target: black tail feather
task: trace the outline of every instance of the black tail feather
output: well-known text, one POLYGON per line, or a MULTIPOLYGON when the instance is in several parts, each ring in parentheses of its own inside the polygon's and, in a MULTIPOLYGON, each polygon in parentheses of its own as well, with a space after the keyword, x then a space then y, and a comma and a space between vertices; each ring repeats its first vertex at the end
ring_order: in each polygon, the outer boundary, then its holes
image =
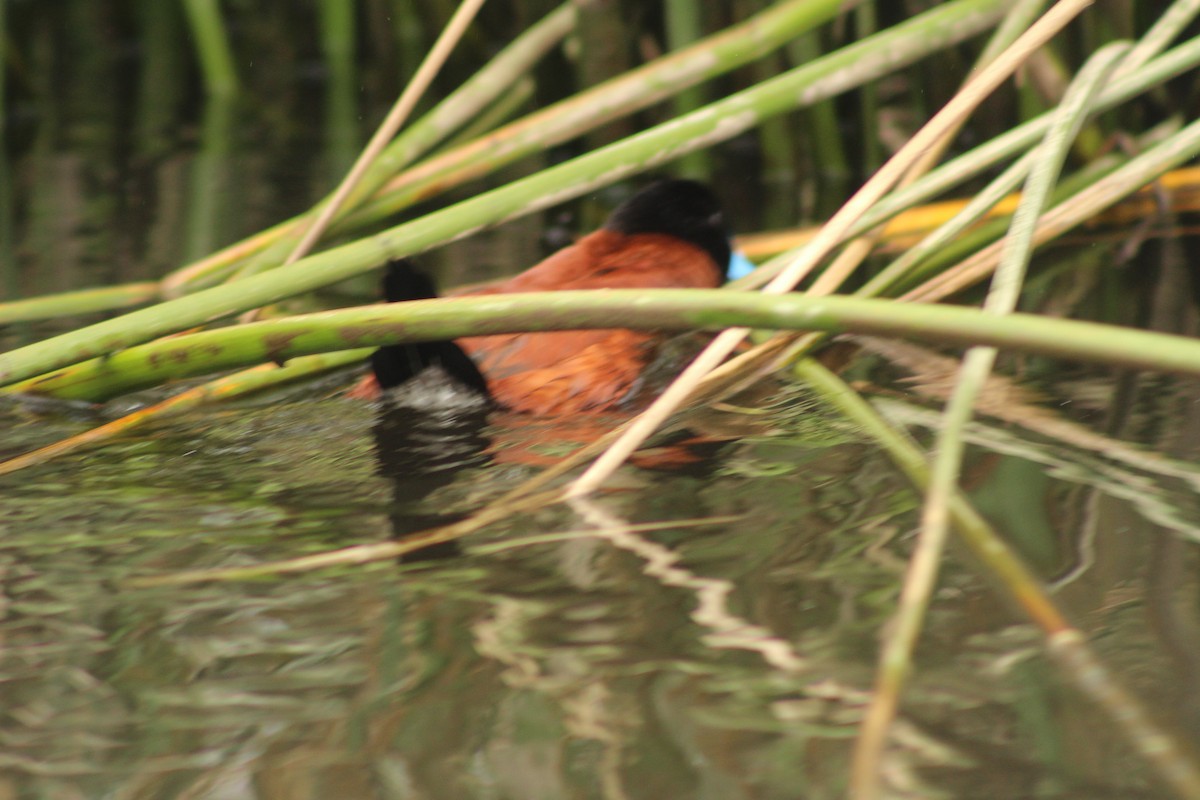
MULTIPOLYGON (((447 374, 473 391, 490 397, 486 380, 470 357, 452 340, 383 346, 371 356, 371 366, 382 389, 389 389, 404 384, 431 366, 440 366, 447 374)), ((435 284, 407 258, 389 261, 384 275, 383 288, 385 299, 390 302, 438 298, 435 284)))

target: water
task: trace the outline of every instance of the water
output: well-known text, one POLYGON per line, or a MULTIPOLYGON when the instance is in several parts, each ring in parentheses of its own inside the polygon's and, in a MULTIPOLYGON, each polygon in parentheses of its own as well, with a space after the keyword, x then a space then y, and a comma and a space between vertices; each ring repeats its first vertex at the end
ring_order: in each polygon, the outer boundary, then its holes
MULTIPOLYGON (((0 481, 0 794, 13 797, 414 798, 840 798, 851 749, 873 674, 879 633, 892 614, 917 517, 917 499, 875 445, 785 380, 760 389, 737 408, 702 413, 688 427, 713 441, 687 451, 659 450, 674 466, 625 467, 592 506, 534 508, 429 553, 252 580, 141 589, 133 580, 205 568, 256 565, 383 541, 465 517, 612 424, 611 420, 540 421, 468 409, 431 416, 382 411, 338 396, 349 376, 229 407, 209 407, 0 481), (627 531, 619 525, 675 522, 675 527, 627 531)), ((1187 381, 1080 369, 1040 358, 1005 361, 1043 393, 1005 419, 975 425, 964 482, 985 513, 1055 588, 1057 598, 1123 682, 1184 736, 1199 732, 1195 548, 1198 531, 1196 384, 1187 381)), ((13 296, 158 277, 188 258, 274 222, 320 196, 338 159, 328 132, 268 123, 298 119, 290 98, 246 112, 237 126, 214 109, 193 119, 185 109, 147 128, 111 117, 80 86, 54 116, 35 102, 8 152, 16 235, 7 283, 13 296)), ((1040 637, 959 549, 950 551, 886 766, 895 796, 1161 797, 1163 791, 1108 721, 1070 689, 1040 655, 1040 637)), ((1098 273, 1094 250, 1062 259, 1040 290, 1047 303, 1077 293, 1099 317, 1115 293, 1163 328, 1192 331, 1195 315, 1187 291, 1158 289, 1186 280, 1183 243, 1144 246, 1124 273, 1098 273), (1154 269, 1160 284, 1136 278, 1154 269)), ((543 220, 530 219, 430 256, 445 284, 482 278, 536 261, 543 220)), ((12 455, 94 426, 105 412, 0 403, 0 455, 12 455)), ((853 376, 877 383, 881 411, 929 441, 928 402, 885 360, 853 376)), ((6 347, 77 323, 73 320, 0 331, 6 347)), ((370 294, 369 280, 344 291, 370 294)))
MULTIPOLYGON (((689 520, 678 528, 635 534, 584 535, 589 522, 561 506, 541 509, 489 527, 430 559, 339 567, 308 575, 159 589, 129 588, 126 579, 199 568, 257 564, 376 541, 467 512, 530 474, 520 463, 469 463, 450 475, 416 471, 389 445, 388 422, 360 403, 315 397, 271 406, 203 411, 169 425, 1 482, 6 651, 0 666, 6 779, 16 796, 281 797, 444 797, 779 797, 836 797, 873 664, 876 635, 893 609, 916 500, 873 447, 798 400, 703 464, 679 471, 626 469, 597 503, 606 515, 632 523, 689 520)), ((1017 797, 1060 779, 1058 765, 1086 765, 1091 783, 1130 793, 1144 778, 1131 759, 1093 760, 1098 749, 1127 750, 1038 658, 1038 638, 956 554, 946 569, 892 759, 927 788, 965 786, 1017 797)), ((1099 540, 1060 543, 1093 554, 1090 567, 1068 551, 1055 558, 1065 600, 1125 678, 1162 709, 1196 696, 1180 681, 1186 630, 1170 626, 1173 594, 1195 591, 1191 575, 1143 572, 1179 539, 1152 533, 1143 507, 1117 495, 1118 479, 1055 480, 1031 460, 985 452, 974 459, 993 507, 1059 518, 1076 509, 1099 509, 1087 530, 1099 540)), ((11 410, 5 423, 35 439, 63 434, 65 422, 23 421, 11 410)), ((1026 449, 1082 467, 1093 456, 1025 441, 1026 449)), ((1141 476, 1170 506, 1172 481, 1141 476)), ((482 430, 490 440, 526 433, 515 424, 482 430)), ((1174 513, 1195 522, 1195 510, 1180 503, 1174 513)), ((471 449, 453 430, 448 442, 471 449)))

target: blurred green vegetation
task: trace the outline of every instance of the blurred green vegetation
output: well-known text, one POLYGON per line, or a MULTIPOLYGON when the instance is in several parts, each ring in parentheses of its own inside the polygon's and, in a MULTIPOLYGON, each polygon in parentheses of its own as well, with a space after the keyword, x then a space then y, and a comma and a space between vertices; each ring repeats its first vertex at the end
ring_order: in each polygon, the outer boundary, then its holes
MULTIPOLYGON (((202 2, 9 1, 3 17, 4 77, 0 106, 5 134, 0 230, 12 229, 0 292, 19 296, 152 277, 308 207, 329 190, 404 84, 456 4, 447 0, 360 0, 356 2, 202 2), (206 92, 205 63, 220 62, 226 44, 236 93, 206 92), (38 265, 15 276, 12 260, 24 256, 38 265), (85 244, 63 232, 92 231, 85 244)), ((741 229, 780 227, 826 217, 852 188, 954 91, 981 45, 973 41, 862 90, 776 120, 681 165, 681 170, 717 179, 741 229)), ((582 31, 538 66, 532 105, 544 106, 701 35, 714 33, 771 5, 767 0, 716 0, 699 4, 625 1, 586 6, 582 31)), ((777 54, 536 157, 496 177, 504 181, 671 117, 706 98, 723 96, 939 4, 931 0, 863 3, 851 14, 777 54)), ((1054 51, 1031 63, 1017 89, 1004 89, 988 102, 959 141, 964 146, 985 140, 1057 101, 1055 74, 1071 72, 1102 41, 1144 32, 1160 11, 1155 4, 1103 2, 1055 41, 1054 51)), ((554 0, 494 0, 486 5, 418 113, 475 73, 504 45, 559 4, 554 0)), ((1196 101, 1193 81, 1182 81, 1105 118, 1102 133, 1142 127, 1196 101)), ((1102 136, 1093 147, 1113 145, 1102 136)))

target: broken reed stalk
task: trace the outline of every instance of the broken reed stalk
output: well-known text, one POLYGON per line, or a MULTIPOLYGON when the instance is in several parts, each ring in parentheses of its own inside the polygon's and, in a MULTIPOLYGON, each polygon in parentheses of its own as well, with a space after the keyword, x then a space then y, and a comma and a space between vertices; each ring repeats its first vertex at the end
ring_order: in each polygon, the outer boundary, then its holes
MULTIPOLYGON (((966 352, 937 435, 916 546, 910 560, 893 625, 881 649, 874 692, 856 744, 851 775, 851 797, 869 800, 878 797, 882 787, 882 756, 920 632, 935 587, 951 519, 950 506, 958 490, 958 478, 965 446, 963 434, 978 396, 993 367, 998 349, 976 346, 966 352)), ((992 284, 983 306, 984 313, 1007 315, 1015 310, 1034 247, 1034 234, 1040 215, 1048 203, 1070 148, 1083 125, 1101 83, 1110 76, 1131 46, 1125 42, 1107 45, 1091 57, 1071 84, 1056 113, 1056 121, 1037 150, 1018 208, 1005 241, 1005 255, 993 275, 992 284)))
POLYGON ((304 225, 304 233, 283 263, 290 265, 309 252, 343 208, 350 195, 363 182, 368 170, 395 136, 444 64, 485 0, 463 0, 412 78, 330 199, 323 204, 313 220, 304 225))
MULTIPOLYGON (((1018 68, 1028 57, 1094 1, 1090 0, 1062 0, 963 88, 874 175, 827 223, 803 252, 762 290, 769 293, 787 293, 845 237, 850 229, 946 131, 954 127, 1018 68)), ((629 428, 568 490, 569 496, 578 497, 596 490, 618 466, 678 408, 703 377, 728 357, 748 333, 748 329, 731 329, 718 336, 629 428)))

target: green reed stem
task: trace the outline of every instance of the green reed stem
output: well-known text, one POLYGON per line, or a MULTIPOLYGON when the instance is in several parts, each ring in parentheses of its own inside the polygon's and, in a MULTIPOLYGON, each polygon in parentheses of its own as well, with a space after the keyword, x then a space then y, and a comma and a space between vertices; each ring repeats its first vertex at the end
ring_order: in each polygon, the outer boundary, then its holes
MULTIPOLYGON (((851 167, 841 132, 836 107, 833 101, 825 101, 814 104, 805 111, 803 117, 812 135, 808 139, 812 152, 813 164, 819 184, 823 184, 832 179, 845 180, 851 173, 851 167)), ((813 61, 820 57, 820 38, 816 33, 810 33, 795 40, 788 48, 789 55, 798 63, 813 61)), ((823 215, 824 209, 818 206, 815 213, 823 215)))
MULTIPOLYGON (((863 150, 859 167, 863 173, 869 175, 877 170, 885 160, 881 143, 878 136, 880 130, 878 88, 872 85, 860 87, 858 96, 861 121, 858 127, 863 135, 862 144, 863 150)), ((877 14, 873 2, 863 2, 853 12, 857 34, 862 38, 875 32, 878 28, 877 14)), ((921 119, 929 115, 922 113, 921 119)))
POLYGON ((442 150, 451 150, 482 136, 508 121, 535 96, 536 84, 532 77, 527 76, 518 80, 492 105, 483 110, 477 117, 446 141, 442 150))
MULTIPOLYGON (((924 202, 1014 155, 1026 151, 1044 136, 1052 121, 1052 114, 1044 114, 1001 135, 937 168, 910 186, 891 194, 872 209, 854 229, 856 236, 884 222, 905 209, 924 202)), ((1108 110, 1151 88, 1200 66, 1200 36, 1164 54, 1133 73, 1113 82, 1104 89, 1095 106, 1097 112, 1108 110)))
MULTIPOLYGON (((667 43, 670 51, 680 51, 700 40, 704 33, 703 5, 690 0, 665 0, 664 11, 667 43)), ((706 104, 705 90, 698 85, 686 88, 675 96, 672 106, 675 116, 681 116, 706 104)), ((679 161, 678 175, 703 180, 711 170, 707 160, 702 154, 692 153, 679 161)))
MULTIPOLYGON (((1155 723, 1139 701, 1123 689, 1087 644, 1086 637, 1071 625, 1038 579, 960 493, 951 501, 951 516, 959 537, 1007 594, 1046 635, 1047 652, 1077 689, 1094 701, 1133 746, 1158 772, 1161 778, 1183 798, 1200 799, 1200 767, 1182 743, 1155 723)), ((867 402, 840 379, 815 361, 807 358, 795 366, 799 374, 823 399, 877 440, 916 487, 924 488, 929 480, 928 466, 920 450, 905 434, 890 427, 867 402)))
POLYGON ((159 299, 159 287, 157 282, 125 284, 109 287, 80 290, 0 303, 0 325, 92 313, 130 307, 159 299))
POLYGON ((195 41, 196 50, 200 61, 206 89, 210 95, 232 95, 238 90, 238 82, 229 41, 220 9, 217 0, 185 0, 184 4, 195 41))
POLYGON ((730 138, 800 103, 814 100, 809 91, 815 79, 833 70, 842 81, 864 80, 875 71, 889 71, 987 28, 1002 11, 1002 0, 958 0, 940 6, 824 60, 820 68, 801 67, 693 113, 545 171, 365 239, 304 258, 286 271, 253 276, 231 285, 215 287, 0 355, 0 386, 161 336, 336 282, 378 266, 385 258, 407 256, 468 235, 488 226, 552 206, 628 176, 667 163, 684 154, 730 138))
MULTIPOLYGON (((768 9, 741 24, 605 82, 560 103, 553 104, 469 144, 426 161, 392 179, 384 191, 345 218, 345 224, 335 224, 332 229, 339 233, 378 223, 444 191, 587 132, 600 125, 656 103, 703 80, 724 73, 777 49, 796 33, 812 28, 840 12, 840 4, 831 0, 793 0, 768 9)), ((284 262, 289 248, 285 242, 272 246, 257 257, 248 272, 257 272, 284 262)), ((173 284, 191 279, 195 271, 193 267, 167 280, 173 284)), ((490 87, 489 98, 500 92, 499 87, 490 87)), ((290 233, 283 231, 283 242, 293 241, 290 233)), ((361 192, 352 196, 352 204, 360 199, 361 192)))
POLYGON ((386 193, 366 204, 351 221, 354 226, 375 223, 445 190, 559 143, 575 138, 596 126, 661 101, 686 88, 757 59, 785 44, 791 37, 833 18, 840 10, 840 3, 823 0, 796 0, 771 7, 747 21, 577 95, 539 111, 461 149, 424 162, 394 179, 387 187, 386 193))
MULTIPOLYGON (((866 796, 877 794, 882 753, 933 592, 951 521, 951 505, 959 490, 957 485, 965 446, 963 434, 973 414, 974 404, 994 366, 997 348, 976 346, 967 352, 939 429, 922 512, 920 530, 901 595, 895 623, 882 648, 875 691, 854 756, 856 783, 866 796)), ((1015 309, 1034 246, 1034 235, 1039 217, 1050 201, 1052 192, 1070 147, 1087 118, 1102 82, 1112 74, 1131 44, 1110 44, 1090 58, 1070 87, 1037 153, 1018 209, 1013 218, 1003 259, 997 269, 983 309, 986 314, 1009 315, 1015 309)))
MULTIPOLYGON (((574 27, 578 17, 578 4, 589 0, 578 0, 563 5, 516 38, 482 69, 423 116, 397 135, 373 163, 360 185, 348 198, 349 208, 353 208, 394 174, 472 120, 517 82, 574 27)), ((302 215, 279 224, 244 241, 181 269, 164 279, 164 295, 173 296, 211 284, 220 279, 238 263, 258 254, 258 260, 271 266, 282 263, 299 237, 299 229, 306 216, 302 215)))
POLYGON ((1200 0, 1176 0, 1159 18, 1146 34, 1142 36, 1116 72, 1114 77, 1123 77, 1139 68, 1159 53, 1185 29, 1200 13, 1200 0))
POLYGON ((0 462, 0 475, 7 475, 20 470, 39 465, 65 454, 109 441, 134 429, 201 406, 220 401, 227 402, 237 397, 263 390, 362 360, 370 353, 369 349, 315 355, 295 359, 280 367, 270 364, 263 364, 190 388, 152 406, 144 408, 74 436, 0 462))
POLYGON ((320 15, 320 35, 322 50, 327 60, 331 72, 349 70, 355 47, 356 26, 355 21, 355 4, 339 0, 320 0, 318 7, 320 15))
MULTIPOLYGON (((894 191, 880 201, 851 228, 847 238, 860 236, 891 219, 905 210, 936 198, 955 186, 977 176, 1016 154, 1027 152, 1045 133, 1051 122, 1051 114, 1046 114, 1013 129, 940 166, 908 186, 894 191)), ((1109 110, 1146 91, 1178 76, 1200 67, 1200 36, 1184 43, 1122 78, 1113 80, 1103 91, 1095 104, 1096 113, 1109 110)), ((767 283, 787 262, 788 258, 776 258, 758 270, 743 286, 754 287, 767 283)), ((1020 178, 1020 172, 1006 173, 1006 178, 1014 187, 1020 178)), ((878 290, 893 277, 889 272, 888 280, 871 281, 878 290)), ((995 239, 994 234, 980 234, 980 241, 995 239)), ((974 245, 965 248, 969 251, 978 248, 974 245)), ((937 262, 943 261, 944 252, 937 262)))
POLYGON ((737 291, 669 289, 613 290, 458 297, 377 305, 277 319, 164 339, 133 347, 14 387, 21 391, 50 392, 59 397, 99 399, 157 383, 267 361, 280 362, 298 356, 351 348, 509 332, 575 329, 718 330, 729 327, 869 333, 959 345, 985 344, 1061 358, 1200 376, 1200 341, 1184 337, 1077 321, 1018 314, 1001 317, 972 308, 898 303, 894 301, 839 296, 767 295, 737 291))
MULTIPOLYGON (((1200 121, 1195 121, 1059 203, 1042 217, 1035 235, 1038 244, 1054 239, 1144 186, 1163 174, 1193 158, 1200 152, 1200 121)), ((942 272, 919 287, 905 294, 902 299, 927 301, 942 299, 986 277, 992 270, 1002 252, 1003 242, 996 242, 973 254, 953 268, 942 272)))
POLYGON ((371 166, 375 163, 405 122, 472 22, 485 0, 460 0, 455 13, 440 34, 418 69, 350 169, 331 196, 313 209, 310 220, 306 220, 302 226, 302 233, 284 261, 284 265, 290 265, 309 253, 324 234, 333 220, 354 205, 349 201, 352 194, 362 197, 373 189, 365 180, 371 166))

